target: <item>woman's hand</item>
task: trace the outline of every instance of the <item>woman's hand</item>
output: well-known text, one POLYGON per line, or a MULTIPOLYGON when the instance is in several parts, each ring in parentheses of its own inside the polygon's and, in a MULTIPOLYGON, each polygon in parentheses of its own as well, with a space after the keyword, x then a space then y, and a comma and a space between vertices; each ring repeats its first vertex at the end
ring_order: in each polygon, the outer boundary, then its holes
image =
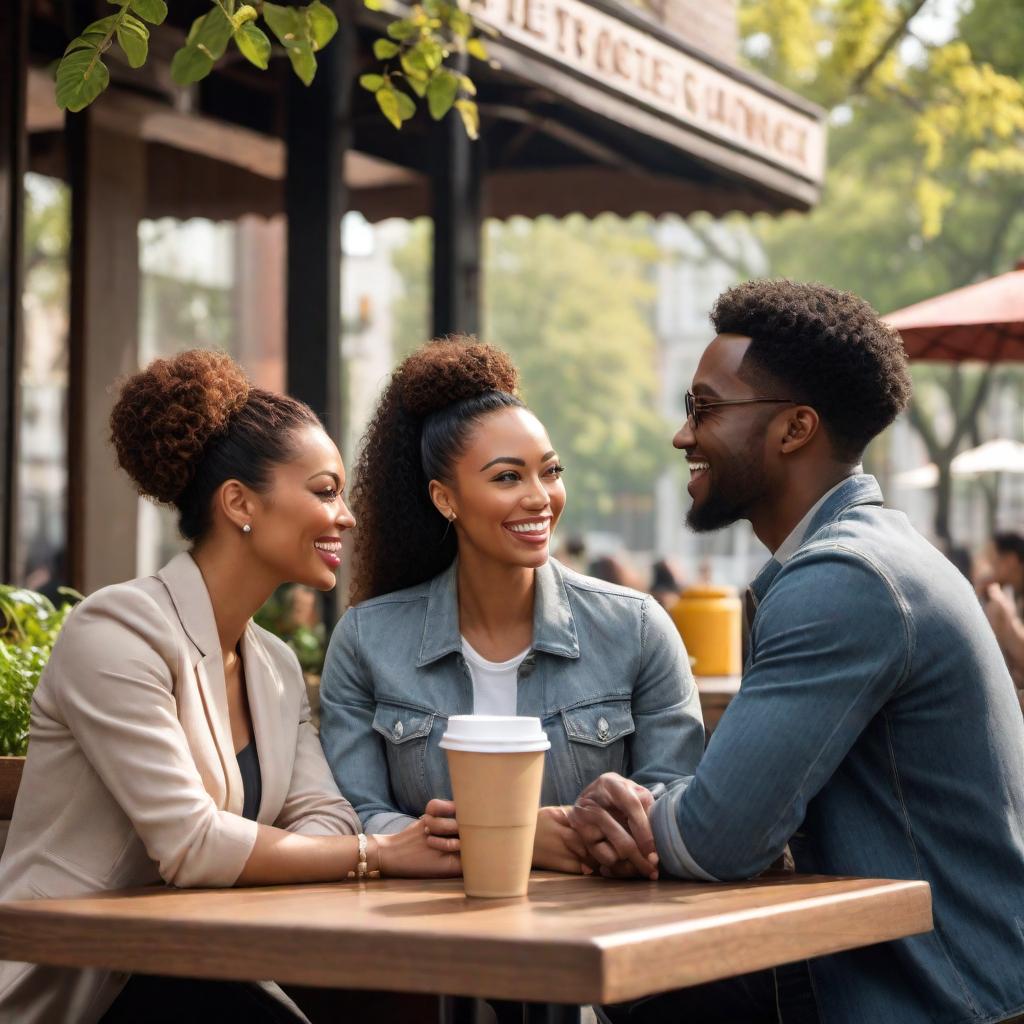
MULTIPOLYGON (((432 844, 422 818, 398 833, 370 836, 371 842, 376 844, 376 865, 372 846, 368 856, 369 868, 380 870, 382 877, 430 878, 447 877, 457 877, 461 875, 461 865, 456 838, 454 851, 448 847, 443 850, 432 844)), ((431 805, 442 801, 431 801, 431 805)))
POLYGON ((597 865, 587 852, 584 842, 570 825, 566 807, 556 806, 546 806, 539 809, 533 852, 533 867, 577 874, 592 874, 597 865))

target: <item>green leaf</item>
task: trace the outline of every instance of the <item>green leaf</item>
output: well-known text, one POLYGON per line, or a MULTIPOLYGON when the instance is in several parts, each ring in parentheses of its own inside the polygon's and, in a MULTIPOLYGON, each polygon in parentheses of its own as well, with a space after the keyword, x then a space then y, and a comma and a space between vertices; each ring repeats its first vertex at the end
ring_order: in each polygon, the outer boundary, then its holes
POLYGON ((250 63, 263 70, 268 69, 271 52, 271 42, 267 35, 257 26, 250 21, 241 26, 235 34, 234 38, 237 48, 250 63))
POLYGON ((419 28, 412 22, 408 20, 398 20, 389 24, 386 30, 388 36, 395 40, 403 41, 413 37, 419 33, 419 28))
POLYGON ((65 55, 77 50, 86 49, 93 50, 97 50, 107 37, 107 32, 88 32, 72 40, 68 45, 65 51, 65 55))
POLYGON ((398 113, 400 118, 403 122, 410 119, 416 115, 416 105, 412 98, 402 91, 396 89, 395 93, 398 103, 398 113))
POLYGON ((93 47, 87 50, 80 49, 66 55, 58 65, 56 79, 56 100, 60 108, 76 112, 83 109, 99 96, 109 83, 109 72, 93 47))
POLYGON ((448 71, 439 71, 431 80, 427 89, 427 98, 430 115, 435 121, 443 118, 453 106, 459 89, 459 77, 448 71))
POLYGON ((424 64, 428 71, 432 72, 441 66, 443 62, 445 54, 444 49, 435 40, 427 38, 417 43, 413 50, 421 55, 424 64))
POLYGON ((290 42, 286 45, 286 50, 294 71, 303 83, 307 86, 311 84, 315 76, 317 68, 317 63, 310 44, 304 41, 290 42))
POLYGON ((368 73, 360 76, 358 80, 361 87, 373 93, 377 92, 384 85, 385 81, 384 77, 379 74, 368 73))
POLYGON ((161 25, 166 18, 168 11, 167 6, 164 0, 130 0, 130 9, 142 19, 154 25, 161 25))
POLYGON ((423 59, 422 55, 414 50, 410 50, 402 55, 400 61, 403 69, 410 80, 420 80, 424 82, 428 81, 430 77, 430 71, 427 67, 423 59))
POLYGON ((214 66, 214 60, 207 53, 192 45, 187 45, 177 51, 172 59, 171 70, 172 79, 179 85, 188 85, 199 81, 206 77, 212 70, 214 66))
POLYGON ((448 20, 449 26, 452 32, 459 36, 466 37, 470 36, 473 28, 473 24, 472 20, 468 14, 460 9, 456 8, 451 13, 448 20))
POLYGON ((124 25, 119 27, 116 34, 118 43, 128 60, 129 65, 133 68, 140 68, 145 62, 148 55, 148 36, 142 36, 130 26, 124 25))
POLYGON ((460 75, 459 80, 461 88, 470 96, 474 96, 478 93, 475 84, 469 76, 465 75, 460 75))
POLYGON ((296 9, 267 2, 263 6, 263 16, 271 30, 281 43, 286 45, 300 37, 303 33, 302 19, 296 9))
POLYGON ((373 45, 373 51, 376 58, 380 60, 386 60, 394 56, 400 52, 400 46, 394 42, 388 39, 380 38, 375 41, 373 45))
POLYGON ((213 61, 218 60, 224 53, 228 43, 234 34, 235 28, 231 20, 220 6, 215 6, 201 19, 202 23, 190 40, 190 45, 206 52, 213 61))
POLYGON ((425 98, 429 84, 429 80, 425 78, 419 78, 407 77, 406 81, 409 86, 416 94, 420 99, 425 98))
POLYGON ((332 10, 319 0, 314 0, 305 9, 306 18, 313 51, 319 50, 331 40, 338 30, 338 19, 332 10))
POLYGON ((372 11, 379 11, 383 10, 383 3, 379 0, 363 0, 365 8, 372 11))
POLYGON ((397 129, 401 129, 402 119, 400 115, 398 95, 392 87, 385 87, 376 92, 375 97, 381 111, 389 122, 397 129))
POLYGON ((461 117, 467 134, 471 139, 476 140, 479 136, 479 110, 476 103, 471 100, 461 99, 456 101, 454 105, 461 117))
POLYGON ((486 46, 482 40, 478 38, 473 38, 467 41, 467 52, 472 56, 482 61, 489 61, 489 56, 488 51, 486 46))

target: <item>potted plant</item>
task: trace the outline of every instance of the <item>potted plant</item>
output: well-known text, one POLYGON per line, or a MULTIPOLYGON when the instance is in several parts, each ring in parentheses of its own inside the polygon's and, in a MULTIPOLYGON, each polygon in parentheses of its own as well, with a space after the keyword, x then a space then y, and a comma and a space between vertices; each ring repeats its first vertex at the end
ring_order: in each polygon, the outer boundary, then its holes
MULTIPOLYGON (((70 602, 57 608, 45 595, 11 585, 0 585, 0 818, 8 817, 18 785, 27 747, 32 695, 60 630, 72 606, 70 602)), ((61 590, 73 601, 81 596, 69 590, 61 590)))

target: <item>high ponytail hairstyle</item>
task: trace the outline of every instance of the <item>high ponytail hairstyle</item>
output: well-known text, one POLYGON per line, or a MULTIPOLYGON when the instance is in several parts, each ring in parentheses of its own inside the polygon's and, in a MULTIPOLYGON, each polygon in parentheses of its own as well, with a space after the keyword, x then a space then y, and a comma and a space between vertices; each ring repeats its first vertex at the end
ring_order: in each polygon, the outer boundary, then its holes
POLYGON ((357 523, 351 594, 354 603, 425 582, 450 566, 457 552, 456 534, 432 502, 428 489, 430 479, 450 482, 454 464, 467 448, 474 428, 485 415, 506 408, 524 408, 518 394, 519 376, 507 353, 465 337, 450 337, 424 345, 398 366, 386 386, 364 436, 354 473, 351 507, 357 523))

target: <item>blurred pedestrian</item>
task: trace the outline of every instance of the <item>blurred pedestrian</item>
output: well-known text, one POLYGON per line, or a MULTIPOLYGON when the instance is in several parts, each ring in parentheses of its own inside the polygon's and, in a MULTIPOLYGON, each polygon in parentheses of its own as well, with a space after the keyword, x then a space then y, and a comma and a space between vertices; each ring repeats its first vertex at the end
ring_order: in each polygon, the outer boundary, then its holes
POLYGON ((587 574, 598 579, 621 586, 640 591, 644 589, 642 580, 636 570, 631 566, 619 555, 608 555, 595 559, 590 563, 587 574))
POLYGON ((979 575, 977 584, 980 597, 1018 691, 1018 696, 1024 709, 1024 531, 1016 530, 994 534, 986 565, 979 575))
POLYGON ((652 567, 652 579, 650 592, 666 609, 670 609, 678 601, 684 585, 684 575, 681 569, 673 559, 663 558, 656 561, 652 567))
POLYGON ((586 545, 583 537, 578 534, 571 534, 562 545, 559 554, 559 560, 573 570, 582 574, 586 573, 586 545))

